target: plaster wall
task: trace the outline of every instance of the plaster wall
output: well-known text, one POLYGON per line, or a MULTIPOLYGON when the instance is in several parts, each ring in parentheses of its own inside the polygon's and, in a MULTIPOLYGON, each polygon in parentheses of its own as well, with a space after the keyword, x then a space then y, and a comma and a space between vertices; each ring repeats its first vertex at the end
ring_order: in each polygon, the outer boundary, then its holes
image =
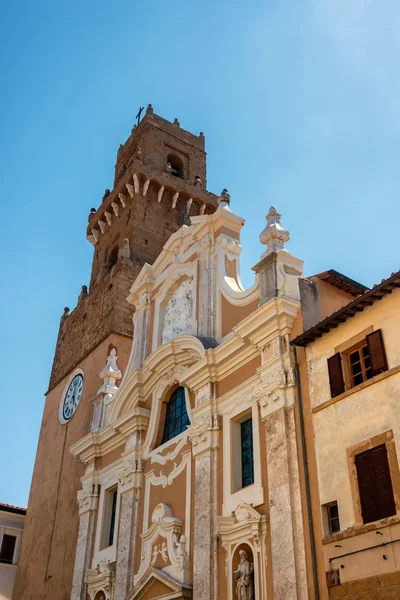
POLYGON ((80 478, 84 472, 83 464, 73 458, 69 451, 69 446, 87 434, 92 414, 92 400, 102 383, 99 374, 106 363, 109 346, 114 345, 118 351, 118 365, 123 372, 128 360, 131 342, 127 337, 112 334, 106 339, 87 357, 79 365, 85 375, 85 380, 82 398, 75 414, 67 425, 61 425, 58 417, 60 402, 70 376, 65 378, 47 395, 45 405, 32 482, 20 558, 15 585, 13 600, 69 600, 73 573, 79 520, 76 495, 81 486, 80 478))
POLYGON ((340 567, 340 577, 342 582, 365 578, 372 575, 393 571, 397 568, 400 544, 391 544, 385 549, 367 549, 385 541, 398 539, 400 534, 397 516, 365 526, 360 520, 358 500, 355 494, 356 485, 349 455, 351 449, 375 437, 389 443, 393 431, 393 442, 398 454, 400 439, 400 372, 395 368, 400 366, 400 348, 398 342, 400 331, 398 312, 400 292, 395 290, 391 295, 385 297, 309 345, 306 351, 310 398, 312 413, 319 492, 321 505, 334 501, 338 501, 341 533, 333 535, 326 535, 323 540, 326 571, 331 566, 328 559, 364 548, 362 552, 331 562, 334 569, 340 567), (382 329, 389 370, 333 399, 330 393, 327 359, 339 350, 345 350, 346 342, 372 326, 374 330, 382 329), (381 535, 375 532, 379 528, 381 535))

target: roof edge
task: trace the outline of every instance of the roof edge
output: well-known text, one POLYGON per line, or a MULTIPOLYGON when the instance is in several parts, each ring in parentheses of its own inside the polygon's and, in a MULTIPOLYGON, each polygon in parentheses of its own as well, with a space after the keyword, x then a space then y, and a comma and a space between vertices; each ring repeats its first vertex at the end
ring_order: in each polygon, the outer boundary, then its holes
POLYGON ((352 301, 298 336, 291 341, 291 345, 304 346, 321 336, 353 316, 358 312, 360 312, 384 296, 391 293, 396 288, 400 288, 400 270, 391 274, 391 276, 356 298, 352 301))

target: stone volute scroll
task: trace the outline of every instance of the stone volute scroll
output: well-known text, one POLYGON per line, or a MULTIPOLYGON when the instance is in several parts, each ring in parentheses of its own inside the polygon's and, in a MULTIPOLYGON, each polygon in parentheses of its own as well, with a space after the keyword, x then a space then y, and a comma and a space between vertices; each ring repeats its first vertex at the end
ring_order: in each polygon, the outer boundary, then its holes
POLYGON ((100 373, 100 378, 103 379, 103 385, 98 389, 97 395, 93 403, 94 406, 92 422, 90 428, 92 432, 97 431, 105 426, 108 422, 108 417, 109 407, 113 400, 118 390, 116 383, 123 376, 117 365, 117 349, 112 347, 108 356, 106 365, 100 373))
POLYGON ((234 575, 236 582, 236 598, 239 600, 254 600, 254 594, 253 575, 254 567, 253 563, 249 561, 246 550, 242 549, 239 552, 240 562, 236 571, 234 571, 234 575))

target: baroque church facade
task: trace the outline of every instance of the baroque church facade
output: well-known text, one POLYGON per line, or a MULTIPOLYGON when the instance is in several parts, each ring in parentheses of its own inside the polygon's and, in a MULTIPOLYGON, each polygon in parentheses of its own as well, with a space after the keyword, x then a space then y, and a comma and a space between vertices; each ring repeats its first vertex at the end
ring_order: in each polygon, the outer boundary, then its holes
MULTIPOLYGON (((87 231, 94 253, 89 292, 84 285, 76 309, 63 313, 42 424, 14 595, 14 600, 131 600, 189 598, 196 600, 299 600, 317 598, 352 597, 346 570, 333 563, 337 521, 330 521, 323 532, 318 491, 327 476, 319 473, 325 433, 320 433, 321 446, 315 446, 314 400, 306 395, 315 375, 307 366, 313 340, 329 331, 327 324, 316 335, 308 333, 326 318, 370 293, 364 287, 333 270, 305 280, 302 261, 284 249, 289 235, 275 206, 270 208, 260 239, 260 260, 254 267, 255 283, 245 291, 239 278, 240 234, 245 220, 232 211, 226 189, 218 196, 206 191, 206 159, 203 134, 196 136, 154 114, 151 106, 118 153, 113 191, 106 190, 100 208, 91 210, 87 231)), ((366 580, 373 571, 359 573, 349 580, 366 580)), ((344 387, 336 397, 346 395, 344 387)))

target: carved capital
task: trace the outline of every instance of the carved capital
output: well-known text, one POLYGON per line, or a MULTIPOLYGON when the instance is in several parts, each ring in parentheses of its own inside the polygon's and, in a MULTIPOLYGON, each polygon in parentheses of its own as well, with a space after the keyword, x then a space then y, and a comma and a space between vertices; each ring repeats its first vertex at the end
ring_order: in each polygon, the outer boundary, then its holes
POLYGON ((99 493, 99 485, 96 483, 85 483, 82 489, 78 491, 77 496, 77 501, 79 509, 79 514, 80 516, 84 514, 89 511, 93 511, 97 509, 99 493))
POLYGON ((286 370, 282 369, 277 370, 269 376, 267 384, 265 386, 255 389, 253 393, 261 409, 261 420, 264 421, 271 415, 282 408, 289 408, 295 404, 295 376, 292 368, 286 370))
POLYGON ((140 458, 135 457, 125 461, 122 466, 119 470, 117 475, 121 493, 123 493, 133 488, 139 488, 142 486, 142 482, 144 465, 144 461, 140 458))
POLYGON ((196 457, 207 451, 216 449, 219 445, 219 432, 220 430, 219 419, 217 415, 211 415, 196 423, 196 422, 188 427, 188 437, 192 444, 192 448, 193 456, 196 457))

